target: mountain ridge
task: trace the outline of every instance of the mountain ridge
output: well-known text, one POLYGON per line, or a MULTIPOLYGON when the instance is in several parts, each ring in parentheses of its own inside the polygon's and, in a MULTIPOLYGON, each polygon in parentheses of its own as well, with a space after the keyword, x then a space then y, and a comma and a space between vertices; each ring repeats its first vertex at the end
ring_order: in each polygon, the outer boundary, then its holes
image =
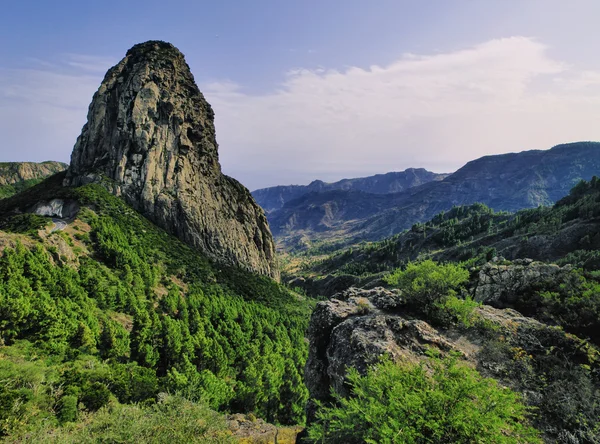
POLYGON ((567 144, 558 145, 548 150, 536 150, 489 156, 473 160, 441 181, 429 182, 398 193, 379 195, 345 192, 334 194, 319 193, 289 202, 281 209, 268 215, 273 233, 284 248, 291 248, 298 243, 298 238, 311 241, 348 239, 348 242, 364 240, 377 240, 396 234, 418 222, 425 221, 441 211, 446 211, 457 205, 468 205, 478 202, 483 203, 499 211, 511 211, 551 204, 568 194, 570 188, 582 179, 588 180, 600 173, 600 142, 575 142, 567 144))
POLYGON ((252 191, 254 197, 267 213, 280 209, 288 202, 313 192, 321 192, 337 190, 370 192, 376 194, 386 194, 398 192, 435 180, 441 180, 449 175, 444 173, 434 173, 422 168, 409 168, 399 172, 391 172, 356 178, 345 178, 335 182, 325 182, 321 180, 314 180, 307 185, 286 185, 263 188, 252 191))

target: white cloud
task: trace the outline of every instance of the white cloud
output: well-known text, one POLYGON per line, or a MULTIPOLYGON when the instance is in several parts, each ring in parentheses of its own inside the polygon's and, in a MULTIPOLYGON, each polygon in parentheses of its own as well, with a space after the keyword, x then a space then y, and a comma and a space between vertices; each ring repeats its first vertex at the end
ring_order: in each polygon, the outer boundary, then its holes
MULTIPOLYGON (((455 170, 469 160, 488 154, 544 148, 567 141, 600 139, 600 73, 582 70, 549 56, 547 48, 541 43, 529 38, 515 37, 486 42, 468 49, 433 55, 406 54, 388 66, 350 67, 340 70, 323 68, 290 70, 283 82, 269 93, 251 94, 246 92, 246 86, 224 81, 199 86, 216 112, 217 135, 224 171, 240 180, 252 189, 276 184, 305 183, 315 178, 328 180, 422 166, 438 172, 455 170)), ((18 70, 0 69, 0 132, 3 136, 0 160, 66 160, 86 118, 87 107, 105 72, 116 60, 71 54, 51 63, 30 60, 32 68, 18 70)))
POLYGON ((285 82, 274 93, 259 95, 245 94, 240 86, 232 83, 205 85, 202 89, 215 110, 221 157, 225 170, 252 188, 315 178, 331 179, 421 166, 437 171, 452 171, 471 159, 487 154, 544 148, 567 141, 598 139, 600 111, 600 73, 580 72, 562 62, 550 58, 544 45, 530 38, 516 37, 490 41, 465 50, 429 56, 407 54, 388 66, 350 67, 344 70, 298 69, 290 72, 285 82))

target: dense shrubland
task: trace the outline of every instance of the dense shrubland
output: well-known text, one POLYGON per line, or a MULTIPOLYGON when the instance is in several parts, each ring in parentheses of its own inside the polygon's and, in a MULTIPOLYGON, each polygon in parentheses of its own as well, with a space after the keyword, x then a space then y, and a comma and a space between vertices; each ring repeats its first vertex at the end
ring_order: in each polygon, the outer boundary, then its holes
MULTIPOLYGON (((0 220, 0 229, 7 235, 0 258, 0 434, 7 441, 65 442, 144 441, 158 439, 176 442, 186 436, 201 442, 228 442, 222 417, 215 410, 253 413, 269 421, 284 424, 303 423, 307 392, 302 380, 307 351, 304 335, 313 302, 268 279, 234 268, 217 265, 158 228, 96 184, 79 188, 57 191, 62 198, 77 199, 82 206, 75 228, 69 232, 38 234, 50 221, 46 218, 24 214, 0 220), (68 245, 73 255, 61 253, 58 243, 68 245)), ((468 295, 470 268, 496 256, 494 241, 509 236, 535 236, 559 231, 567 224, 600 217, 600 185, 596 179, 582 183, 553 207, 522 211, 515 214, 496 213, 481 204, 453 209, 388 240, 335 253, 309 270, 368 276, 376 271, 383 284, 402 290, 407 312, 440 328, 476 332, 486 339, 479 356, 494 370, 467 367, 453 358, 430 357, 422 364, 394 364, 383 361, 364 376, 350 371, 351 398, 334 397, 336 403, 323 406, 309 433, 314 440, 328 442, 478 442, 537 442, 537 433, 527 424, 550 420, 567 432, 563 441, 593 442, 600 437, 598 352, 583 339, 577 351, 567 350, 561 340, 564 330, 597 343, 600 324, 600 259, 591 234, 588 248, 566 252, 559 260, 576 265, 558 285, 540 282, 521 296, 514 308, 556 327, 555 336, 538 330, 519 333, 531 338, 531 349, 514 343, 476 315, 478 305, 468 295), (535 410, 529 411, 516 391, 535 391, 535 410), (478 371, 512 385, 514 393, 483 377, 478 371), (454 263, 426 260, 437 255, 454 263), (394 438, 400 429, 404 440, 394 438)), ((27 191, 16 199, 31 198, 27 191)))
POLYGON ((481 377, 477 371, 462 363, 455 357, 442 358, 432 355, 427 361, 420 364, 408 363, 395 364, 388 360, 372 367, 363 377, 355 370, 348 371, 348 379, 352 394, 346 398, 334 394, 336 404, 332 406, 322 406, 317 415, 318 420, 309 428, 309 435, 315 442, 340 443, 458 443, 491 442, 498 443, 541 442, 537 431, 527 424, 528 409, 524 405, 520 396, 508 389, 500 387, 495 380, 481 377))
POLYGON ((84 207, 77 218, 91 228, 71 236, 63 232, 51 234, 72 244, 82 242, 73 261, 61 254, 34 230, 42 224, 37 217, 21 216, 4 221, 4 230, 23 233, 14 246, 4 248, 0 257, 0 332, 3 358, 0 362, 1 379, 0 434, 5 435, 70 422, 113 403, 149 405, 155 403, 159 392, 175 393, 191 401, 200 401, 215 409, 251 412, 272 422, 301 424, 306 396, 302 375, 306 354, 304 336, 310 304, 271 280, 234 268, 215 266, 194 251, 156 227, 96 184, 69 191, 84 207))

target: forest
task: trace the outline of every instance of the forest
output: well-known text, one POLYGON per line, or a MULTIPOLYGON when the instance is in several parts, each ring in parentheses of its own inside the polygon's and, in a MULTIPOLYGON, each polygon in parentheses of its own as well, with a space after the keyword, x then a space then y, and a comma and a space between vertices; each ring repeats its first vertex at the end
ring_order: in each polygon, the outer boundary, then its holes
MULTIPOLYGON (((40 195, 54 195, 78 201, 81 210, 65 231, 52 231, 50 219, 25 213, 0 219, 0 436, 7 442, 234 442, 223 412, 242 412, 280 426, 305 424, 308 391, 304 384, 304 367, 308 354, 306 334, 311 312, 319 299, 239 268, 216 264, 154 225, 99 184, 58 190, 58 176, 0 203, 5 209, 40 195)), ((553 207, 498 214, 482 204, 455 208, 386 241, 361 245, 304 262, 304 271, 352 273, 376 279, 383 287, 399 289, 406 299, 406 313, 440 328, 475 334, 485 341, 481 353, 494 366, 502 365, 504 377, 516 382, 511 390, 461 362, 456 355, 441 356, 432 351, 421 363, 396 364, 384 359, 364 374, 348 369, 349 398, 332 392, 334 402, 320 406, 315 420, 307 426, 307 440, 314 442, 539 442, 540 434, 532 425, 553 422, 588 443, 600 436, 597 374, 600 321, 600 279, 594 233, 586 232, 588 247, 564 251, 558 260, 575 264, 560 282, 540 282, 521 296, 513 308, 558 329, 525 333, 544 347, 516 345, 476 314, 480 304, 472 300, 468 289, 477 267, 497 255, 494 239, 558 234, 569 224, 592 221, 600 215, 600 183, 595 179, 581 183, 553 207), (520 392, 532 389, 541 395, 534 410, 520 392), (563 331, 580 337, 578 350, 569 350, 563 331), (414 257, 403 253, 416 247, 430 253, 414 257), (403 441, 395 441, 396 430, 404 430, 403 441), (433 261, 445 253, 455 260, 433 261), (560 392, 569 405, 557 401, 560 392), (455 259, 468 250, 468 257, 455 259)))
POLYGON ((307 392, 301 380, 307 349, 304 338, 311 302, 269 279, 234 268, 215 265, 195 251, 153 225, 99 185, 89 185, 68 191, 83 205, 77 219, 72 225, 72 231, 47 232, 48 219, 27 214, 15 216, 3 221, 4 248, 0 257, 0 329, 3 358, 0 362, 0 379, 11 382, 0 386, 0 435, 5 436, 26 436, 42 427, 76 421, 80 415, 95 412, 112 403, 145 405, 156 403, 159 393, 167 393, 193 401, 200 401, 212 409, 251 412, 269 421, 282 424, 302 423, 307 392))

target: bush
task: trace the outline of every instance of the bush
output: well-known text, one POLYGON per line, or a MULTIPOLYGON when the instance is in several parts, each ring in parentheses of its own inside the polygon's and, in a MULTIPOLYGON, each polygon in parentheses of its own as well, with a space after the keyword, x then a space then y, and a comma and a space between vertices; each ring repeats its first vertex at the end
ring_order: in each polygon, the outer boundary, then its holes
POLYGON ((234 442, 226 428, 224 418, 203 405, 190 402, 178 397, 163 396, 159 403, 150 406, 117 404, 105 407, 95 413, 84 414, 80 423, 66 425, 59 429, 53 429, 46 425, 23 433, 8 442, 24 442, 68 444, 73 443, 196 443, 229 443, 234 442))
POLYGON ((352 395, 348 399, 334 393, 335 406, 321 407, 317 414, 317 421, 308 428, 309 437, 316 442, 333 443, 461 443, 490 442, 497 443, 541 443, 537 431, 528 425, 528 412, 519 395, 508 389, 498 386, 495 380, 482 377, 477 371, 458 361, 455 356, 442 359, 433 355, 426 364, 396 363, 386 360, 373 367, 363 377, 354 368, 347 373, 352 395))
POLYGON ((409 263, 404 270, 398 269, 384 279, 390 285, 400 289, 412 300, 416 303, 430 305, 449 295, 455 295, 457 290, 469 279, 469 272, 458 265, 452 264, 439 264, 431 260, 426 260, 418 263, 409 263))
POLYGON ((445 326, 456 323, 468 327, 473 324, 472 312, 477 304, 470 300, 461 300, 457 295, 469 278, 469 272, 458 264, 439 264, 430 260, 417 263, 409 263, 404 270, 398 269, 384 279, 388 284, 401 290, 406 298, 409 308, 418 314, 426 316, 429 321, 445 326))
POLYGON ((61 398, 59 402, 58 409, 57 417, 61 423, 70 422, 76 421, 78 412, 77 406, 78 404, 78 400, 76 396, 70 395, 66 395, 61 398))

